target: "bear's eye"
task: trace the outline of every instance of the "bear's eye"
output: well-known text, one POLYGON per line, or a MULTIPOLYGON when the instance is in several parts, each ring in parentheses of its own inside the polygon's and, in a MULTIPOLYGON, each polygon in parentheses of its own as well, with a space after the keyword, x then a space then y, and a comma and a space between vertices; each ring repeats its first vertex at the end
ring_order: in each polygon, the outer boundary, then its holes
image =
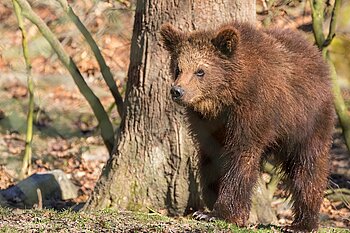
POLYGON ((195 76, 196 75, 199 77, 203 77, 205 73, 203 69, 199 69, 195 72, 195 76))
POLYGON ((175 71, 175 79, 177 79, 180 73, 180 70, 178 66, 176 66, 175 71))

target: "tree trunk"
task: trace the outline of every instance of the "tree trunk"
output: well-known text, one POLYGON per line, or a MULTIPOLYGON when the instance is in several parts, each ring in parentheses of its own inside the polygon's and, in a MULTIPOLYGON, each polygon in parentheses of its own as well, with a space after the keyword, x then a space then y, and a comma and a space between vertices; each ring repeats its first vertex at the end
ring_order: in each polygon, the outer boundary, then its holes
POLYGON ((168 1, 162 0, 145 1, 138 0, 136 8, 131 50, 130 63, 123 118, 118 135, 113 157, 109 160, 86 207, 88 209, 115 207, 119 209, 142 210, 149 208, 171 214, 183 214, 192 209, 196 209, 204 205, 201 201, 195 148, 187 128, 184 115, 184 109, 171 101, 169 92, 171 79, 168 68, 169 57, 166 51, 161 47, 159 29, 163 23, 169 22, 184 31, 211 28, 235 20, 255 22, 255 0, 224 0, 220 1, 208 0, 172 0, 168 1))

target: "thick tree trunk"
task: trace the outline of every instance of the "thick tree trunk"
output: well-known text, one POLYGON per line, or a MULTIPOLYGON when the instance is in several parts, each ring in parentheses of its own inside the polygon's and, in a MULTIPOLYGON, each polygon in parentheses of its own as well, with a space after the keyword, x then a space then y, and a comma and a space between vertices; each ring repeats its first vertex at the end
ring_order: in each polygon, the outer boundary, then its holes
POLYGON ((169 59, 167 52, 161 47, 159 29, 163 23, 169 22, 185 31, 210 28, 235 20, 250 21, 255 21, 255 0, 224 0, 220 1, 208 0, 158 0, 148 1, 138 0, 136 8, 129 69, 124 115, 118 134, 114 155, 108 162, 91 198, 86 207, 90 209, 113 207, 120 209, 143 210, 147 208, 158 210, 164 210, 171 214, 183 214, 192 208, 196 209, 202 205, 198 180, 198 176, 194 144, 187 129, 183 109, 171 101, 169 93, 171 80, 168 69, 169 59))

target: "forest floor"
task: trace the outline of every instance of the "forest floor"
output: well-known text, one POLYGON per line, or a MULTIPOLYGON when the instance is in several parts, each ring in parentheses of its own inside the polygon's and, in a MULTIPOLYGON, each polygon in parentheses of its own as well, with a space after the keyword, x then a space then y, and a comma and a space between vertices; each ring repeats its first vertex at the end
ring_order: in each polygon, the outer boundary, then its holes
MULTIPOLYGON (((199 233, 208 232, 232 232, 236 233, 251 232, 263 233, 272 232, 281 232, 281 227, 270 225, 254 225, 247 228, 239 228, 234 225, 221 221, 217 221, 213 223, 201 222, 182 217, 180 218, 172 218, 157 214, 149 214, 133 212, 119 212, 110 210, 98 211, 86 213, 79 213, 67 211, 59 212, 51 210, 9 210, 0 208, 0 232, 7 232, 11 233, 16 232, 90 232, 167 232, 195 232, 199 233)), ((328 232, 341 233, 345 233, 350 231, 346 229, 328 227, 321 227, 318 232, 330 233, 328 232)))
MULTIPOLYGON (((109 210, 84 213, 79 213, 67 211, 61 212, 57 212, 50 210, 18 210, 13 211, 6 209, 0 209, 0 232, 28 232, 32 231, 39 232, 103 232, 229 232, 247 232, 251 231, 258 232, 274 232, 274 229, 278 230, 278 227, 264 226, 255 226, 248 229, 240 229, 235 226, 220 221, 215 223, 208 223, 192 220, 188 218, 171 218, 157 214, 149 214, 133 212, 120 212, 109 210)), ((345 230, 337 229, 337 232, 345 232, 345 230)))

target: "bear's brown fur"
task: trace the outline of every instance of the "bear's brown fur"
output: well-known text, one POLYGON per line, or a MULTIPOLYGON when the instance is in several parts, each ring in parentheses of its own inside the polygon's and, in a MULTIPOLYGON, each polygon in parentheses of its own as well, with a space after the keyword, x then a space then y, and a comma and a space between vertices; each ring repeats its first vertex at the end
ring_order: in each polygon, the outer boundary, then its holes
POLYGON ((174 77, 171 92, 173 100, 187 107, 190 127, 199 144, 201 179, 205 202, 212 210, 210 214, 199 213, 199 218, 208 219, 212 217, 222 218, 239 225, 246 224, 250 209, 252 191, 256 183, 262 162, 268 154, 272 153, 283 175, 289 191, 292 195, 294 215, 295 219, 290 229, 298 231, 312 231, 318 228, 318 215, 327 181, 329 169, 329 150, 333 126, 334 114, 328 68, 319 51, 297 32, 289 30, 275 29, 258 29, 248 24, 234 22, 223 26, 217 30, 183 33, 168 24, 162 26, 161 33, 165 47, 171 54, 171 72, 174 77))

